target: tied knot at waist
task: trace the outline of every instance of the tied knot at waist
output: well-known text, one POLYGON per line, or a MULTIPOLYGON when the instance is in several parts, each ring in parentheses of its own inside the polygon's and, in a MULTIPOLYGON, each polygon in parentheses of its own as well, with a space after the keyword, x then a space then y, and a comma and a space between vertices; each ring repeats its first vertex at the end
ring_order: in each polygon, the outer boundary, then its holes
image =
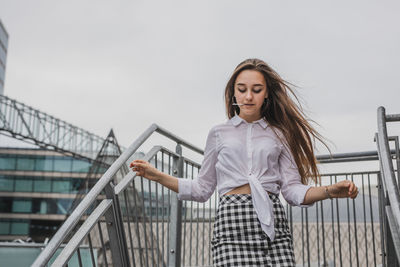
POLYGON ((269 195, 270 193, 264 189, 262 185, 258 179, 254 177, 249 178, 250 186, 252 194, 252 198, 253 204, 262 228, 264 232, 268 235, 271 240, 274 240, 275 235, 274 226, 274 219, 273 204, 271 200, 269 195))

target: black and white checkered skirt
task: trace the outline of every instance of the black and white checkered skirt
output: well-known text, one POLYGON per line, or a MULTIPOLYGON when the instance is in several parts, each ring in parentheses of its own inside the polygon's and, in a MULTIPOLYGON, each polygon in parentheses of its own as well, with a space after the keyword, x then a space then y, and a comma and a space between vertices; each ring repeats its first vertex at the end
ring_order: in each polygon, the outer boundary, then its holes
POLYGON ((255 210, 253 206, 251 194, 230 194, 220 196, 211 244, 212 253, 214 266, 233 266, 237 267, 248 266, 295 266, 295 260, 293 248, 293 242, 284 208, 277 195, 268 194, 273 204, 274 216, 275 240, 271 241, 269 237, 263 232, 255 210))

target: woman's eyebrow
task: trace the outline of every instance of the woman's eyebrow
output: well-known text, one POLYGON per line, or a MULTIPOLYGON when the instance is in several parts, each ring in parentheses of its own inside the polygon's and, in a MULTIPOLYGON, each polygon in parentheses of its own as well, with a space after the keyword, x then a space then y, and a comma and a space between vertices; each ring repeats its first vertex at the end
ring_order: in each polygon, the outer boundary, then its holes
MULTIPOLYGON (((235 85, 240 86, 246 86, 246 84, 242 83, 238 83, 235 85)), ((262 84, 253 84, 253 86, 265 86, 262 84)))

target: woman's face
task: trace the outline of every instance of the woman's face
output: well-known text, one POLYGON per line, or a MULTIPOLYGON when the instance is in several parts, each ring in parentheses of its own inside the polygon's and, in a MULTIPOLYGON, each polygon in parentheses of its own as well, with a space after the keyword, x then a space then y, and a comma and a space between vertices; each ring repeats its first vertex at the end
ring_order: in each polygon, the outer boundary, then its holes
POLYGON ((263 75, 259 71, 253 70, 244 70, 237 76, 234 87, 234 95, 238 104, 243 104, 245 105, 239 106, 240 110, 240 114, 239 116, 249 122, 260 119, 261 117, 260 111, 265 98, 267 98, 268 94, 266 86, 266 82, 263 75))

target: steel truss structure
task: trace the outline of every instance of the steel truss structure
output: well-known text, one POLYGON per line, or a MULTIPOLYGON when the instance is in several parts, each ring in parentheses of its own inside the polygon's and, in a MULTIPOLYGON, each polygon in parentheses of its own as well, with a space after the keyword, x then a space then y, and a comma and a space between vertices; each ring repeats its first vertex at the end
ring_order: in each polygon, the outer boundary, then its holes
MULTIPOLYGON (((38 146, 45 149, 49 149, 79 158, 84 158, 94 161, 98 153, 107 139, 103 138, 87 131, 32 107, 3 95, 0 95, 0 133, 38 146)), ((119 149, 110 145, 108 148, 114 151, 119 149)))

